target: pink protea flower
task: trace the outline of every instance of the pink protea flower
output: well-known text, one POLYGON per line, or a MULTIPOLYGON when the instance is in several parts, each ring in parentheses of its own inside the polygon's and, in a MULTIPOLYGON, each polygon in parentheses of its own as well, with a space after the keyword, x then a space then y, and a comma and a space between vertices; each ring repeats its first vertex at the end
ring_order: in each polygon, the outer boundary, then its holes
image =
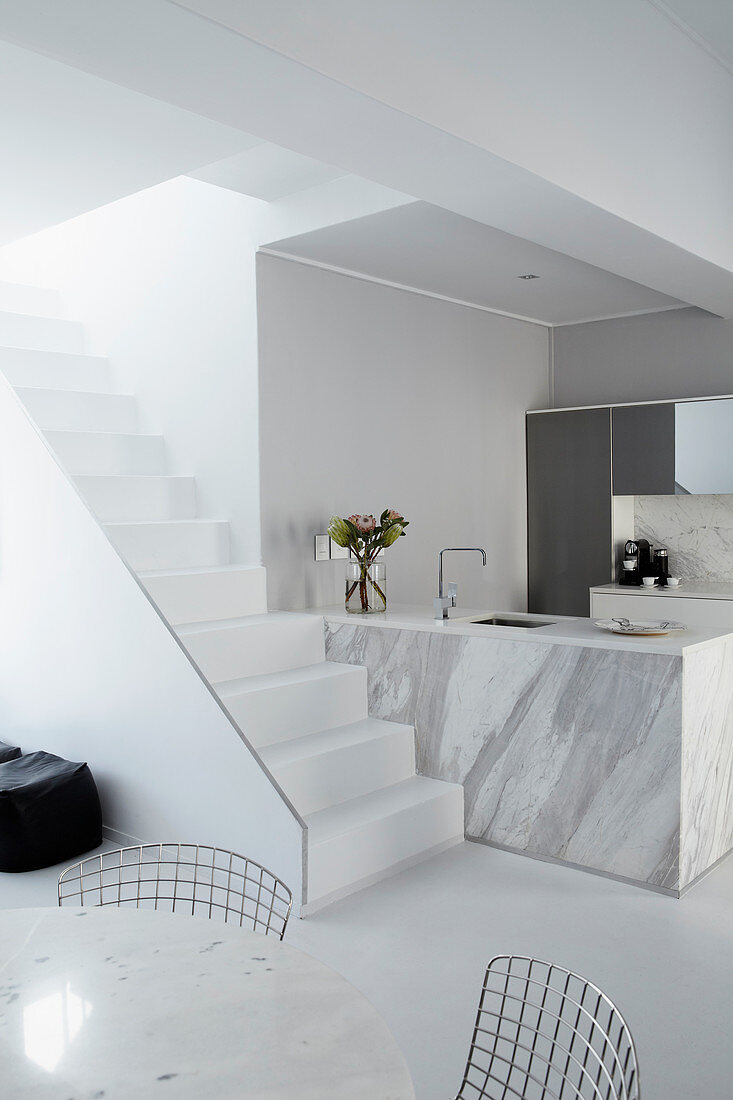
POLYGON ((372 515, 351 515, 349 519, 361 534, 367 534, 374 530, 376 523, 375 517, 372 515))
POLYGON ((399 519, 403 518, 401 513, 394 510, 389 510, 387 514, 387 520, 390 522, 394 522, 399 519))

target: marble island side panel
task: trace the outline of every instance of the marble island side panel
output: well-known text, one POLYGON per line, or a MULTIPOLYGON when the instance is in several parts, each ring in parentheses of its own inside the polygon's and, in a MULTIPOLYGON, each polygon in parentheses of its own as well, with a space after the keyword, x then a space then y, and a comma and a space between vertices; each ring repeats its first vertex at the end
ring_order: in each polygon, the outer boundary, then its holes
POLYGON ((733 640, 728 636, 715 645, 694 651, 684 658, 680 871, 680 889, 687 886, 726 855, 733 847, 733 640))
POLYGON ((416 726, 419 773, 464 784, 467 836, 536 856, 553 858, 671 891, 679 888, 682 690, 682 656, 541 643, 325 621, 328 660, 367 666, 369 677, 369 711, 372 716, 416 726))

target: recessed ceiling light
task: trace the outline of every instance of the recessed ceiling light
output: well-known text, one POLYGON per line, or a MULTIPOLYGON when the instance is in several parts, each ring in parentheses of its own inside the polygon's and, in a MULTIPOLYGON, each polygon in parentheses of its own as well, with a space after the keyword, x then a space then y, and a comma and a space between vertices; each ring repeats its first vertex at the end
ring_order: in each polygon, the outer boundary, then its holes
POLYGON ((525 274, 518 276, 519 279, 530 280, 539 279, 540 275, 528 273, 530 274, 525 274))

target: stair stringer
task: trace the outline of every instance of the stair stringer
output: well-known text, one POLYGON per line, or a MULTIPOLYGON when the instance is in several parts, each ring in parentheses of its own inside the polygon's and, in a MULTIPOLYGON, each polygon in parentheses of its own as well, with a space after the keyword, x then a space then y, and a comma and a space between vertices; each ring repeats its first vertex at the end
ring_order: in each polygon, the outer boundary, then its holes
POLYGON ((292 888, 298 910, 307 881, 307 826, 132 568, 120 554, 78 490, 73 479, 4 376, 0 375, 0 541, 3 548, 0 580, 0 720, 28 752, 39 748, 88 761, 98 780, 111 834, 131 840, 196 840, 236 849, 266 865, 292 888), (137 678, 124 665, 123 656, 137 666, 137 678), (176 763, 161 754, 165 742, 169 747, 176 763), (46 692, 33 688, 46 675, 46 692), (120 723, 125 714, 132 725, 126 729, 120 723), (49 546, 59 547, 55 555, 42 549, 49 546), (159 679, 149 678, 152 666, 159 679))

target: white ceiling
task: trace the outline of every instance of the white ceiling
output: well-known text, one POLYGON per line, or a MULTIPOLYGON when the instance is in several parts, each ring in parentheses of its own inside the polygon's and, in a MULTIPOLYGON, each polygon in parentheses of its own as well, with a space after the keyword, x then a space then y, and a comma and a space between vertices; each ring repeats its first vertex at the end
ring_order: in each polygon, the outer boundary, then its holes
POLYGON ((728 73, 684 37, 648 2, 585 5, 582 1, 493 0, 489 6, 458 0, 449 6, 414 0, 374 0, 368 5, 321 0, 306 5, 290 0, 104 0, 0 0, 0 37, 289 150, 523 238, 721 315, 733 317, 733 185, 732 82, 728 73), (348 86, 333 67, 358 67, 360 87, 348 86), (298 47, 289 57, 284 38, 298 47))
POLYGON ((10 242, 244 148, 249 139, 239 131, 0 41, 0 243, 10 242))
POLYGON ((733 245, 733 143, 728 106, 733 90, 729 74, 686 39, 648 2, 585 6, 589 16, 566 23, 568 14, 584 8, 583 0, 558 0, 551 6, 532 0, 493 0, 489 6, 458 0, 449 6, 414 0, 374 0, 368 5, 321 0, 305 5, 289 0, 86 0, 0 0, 0 37, 100 79, 63 111, 55 145, 56 84, 43 78, 13 97, 10 80, 0 105, 4 133, 19 168, 13 209, 29 210, 37 198, 61 219, 74 204, 87 209, 182 171, 236 190, 276 198, 323 172, 354 175, 427 202, 655 291, 658 295, 733 317, 733 245), (114 94, 134 96, 143 124, 121 123, 114 106, 114 94))
POLYGON ((260 143, 234 156, 214 163, 188 174, 198 179, 256 198, 270 202, 334 180, 345 175, 343 171, 270 143, 260 143))
POLYGON ((652 0, 656 7, 665 14, 670 16, 695 39, 728 67, 733 70, 733 5, 730 0, 652 0))
POLYGON ((423 202, 417 202, 302 235, 268 243, 265 250, 394 284, 419 289, 442 297, 553 325, 558 325, 678 307, 676 300, 592 266, 423 202), (539 279, 522 280, 520 274, 539 274, 539 279))

